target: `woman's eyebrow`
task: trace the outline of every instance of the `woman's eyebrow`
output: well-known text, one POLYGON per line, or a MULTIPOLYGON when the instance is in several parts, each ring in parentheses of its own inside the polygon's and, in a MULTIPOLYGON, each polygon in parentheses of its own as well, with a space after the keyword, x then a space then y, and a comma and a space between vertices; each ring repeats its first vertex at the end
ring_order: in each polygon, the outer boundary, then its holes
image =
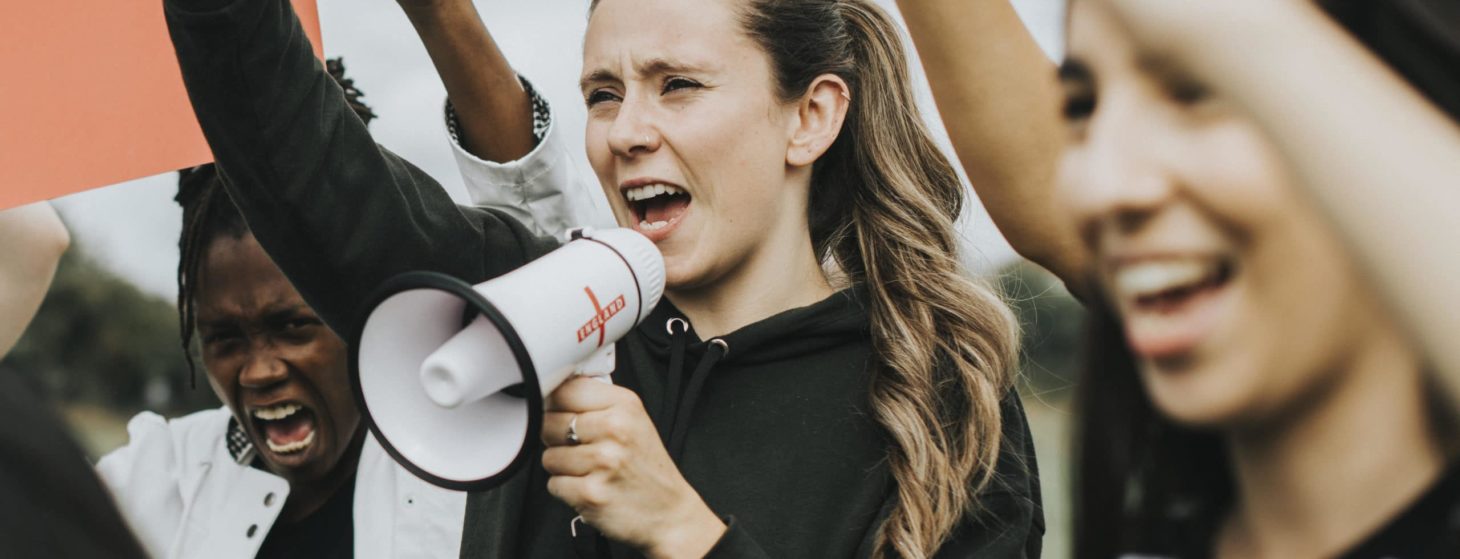
POLYGON ((580 90, 586 91, 595 85, 607 83, 621 83, 622 80, 616 74, 610 70, 604 69, 597 69, 580 80, 580 90))
MULTIPOLYGON (((637 77, 648 77, 681 74, 693 74, 705 71, 703 67, 693 64, 675 61, 663 58, 654 58, 635 63, 634 70, 637 77)), ((580 89, 586 91, 595 85, 607 83, 621 83, 622 79, 612 71, 607 69, 597 69, 580 80, 580 89)))
POLYGON ((701 72, 704 68, 691 64, 674 61, 662 58, 654 58, 642 62, 635 65, 635 70, 639 76, 656 76, 674 74, 688 74, 701 72))
POLYGON ((1057 75, 1060 81, 1089 82, 1093 80, 1093 75, 1088 65, 1078 58, 1072 57, 1067 57, 1060 65, 1057 71, 1057 75))

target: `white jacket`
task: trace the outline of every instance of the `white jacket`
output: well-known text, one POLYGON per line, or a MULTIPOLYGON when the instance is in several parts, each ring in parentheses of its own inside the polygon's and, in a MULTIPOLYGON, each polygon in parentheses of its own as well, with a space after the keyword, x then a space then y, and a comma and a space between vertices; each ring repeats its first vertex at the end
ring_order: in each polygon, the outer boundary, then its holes
MULTIPOLYGON (((288 482, 272 474, 236 462, 225 444, 230 410, 223 408, 199 412, 169 421, 149 411, 135 416, 128 424, 130 443, 100 459, 96 468, 149 555, 160 558, 254 558, 289 494, 288 482)), ((465 494, 442 489, 421 480, 394 462, 369 433, 359 459, 353 504, 355 557, 367 558, 442 558, 458 556, 464 519, 465 494)), ((484 161, 468 153, 448 134, 473 204, 503 210, 539 234, 558 236, 571 227, 612 223, 592 203, 600 195, 577 169, 560 135, 552 132, 551 118, 544 118, 545 131, 536 149, 517 161, 502 164, 484 161)))
MULTIPOLYGON (((289 483, 273 474, 236 462, 224 442, 231 411, 221 408, 203 411, 170 421, 148 411, 135 416, 128 424, 130 443, 100 459, 96 469, 115 497, 121 511, 149 554, 161 558, 253 558, 289 496, 289 483)), ((359 460, 353 500, 355 557, 408 558, 457 557, 464 518, 465 493, 453 492, 425 483, 396 464, 368 434, 359 460)))

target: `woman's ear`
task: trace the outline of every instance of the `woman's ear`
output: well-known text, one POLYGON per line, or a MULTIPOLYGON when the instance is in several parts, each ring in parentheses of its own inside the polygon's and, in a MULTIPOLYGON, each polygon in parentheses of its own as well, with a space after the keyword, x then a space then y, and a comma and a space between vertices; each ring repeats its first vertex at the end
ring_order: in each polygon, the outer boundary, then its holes
POLYGON ((793 119, 787 155, 787 164, 794 166, 810 166, 828 150, 840 134, 851 100, 851 94, 847 83, 841 78, 832 74, 825 74, 815 79, 797 104, 797 118, 793 119))

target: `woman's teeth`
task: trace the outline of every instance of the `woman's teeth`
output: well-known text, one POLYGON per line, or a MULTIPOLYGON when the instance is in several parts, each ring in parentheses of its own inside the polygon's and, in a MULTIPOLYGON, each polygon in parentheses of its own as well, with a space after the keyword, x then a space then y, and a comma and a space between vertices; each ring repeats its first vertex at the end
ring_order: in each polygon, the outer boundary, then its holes
POLYGON ((265 408, 258 408, 253 411, 253 415, 258 419, 269 421, 276 421, 291 416, 303 407, 297 404, 281 404, 265 408))
POLYGON ((251 413, 259 435, 264 441, 268 448, 276 454, 287 454, 300 452, 311 445, 315 437, 315 419, 309 409, 297 403, 284 403, 271 406, 253 409, 251 413))
POLYGON ((287 454, 300 451, 310 446, 315 437, 315 431, 310 430, 306 436, 302 439, 297 441, 281 444, 277 443, 271 438, 266 437, 265 440, 267 445, 271 451, 277 454, 287 454))
POLYGON ((655 231, 663 228, 669 225, 669 221, 658 221, 651 223, 647 221, 641 221, 639 225, 639 229, 646 231, 655 231))
POLYGON ((1211 283, 1221 276, 1221 261, 1209 258, 1187 258, 1185 259, 1149 260, 1120 266, 1114 271, 1112 284, 1116 293, 1122 300, 1139 301, 1177 292, 1193 290, 1211 283))
POLYGON ((632 202, 646 200, 660 195, 671 194, 685 194, 684 190, 676 186, 661 184, 655 184, 638 187, 628 188, 624 192, 626 199, 632 202))

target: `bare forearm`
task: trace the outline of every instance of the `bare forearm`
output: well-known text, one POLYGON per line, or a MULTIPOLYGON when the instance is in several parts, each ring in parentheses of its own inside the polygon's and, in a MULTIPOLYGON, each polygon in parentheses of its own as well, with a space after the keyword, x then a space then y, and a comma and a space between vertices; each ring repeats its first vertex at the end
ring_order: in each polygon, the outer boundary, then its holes
POLYGON ((1042 52, 1008 0, 898 0, 929 80, 937 105, 965 171, 993 220, 1017 251, 1068 280, 1078 276, 1084 256, 1073 228, 1055 212, 1053 179, 1062 141, 1057 109, 1059 96, 1053 65, 1042 52))
POLYGON ((1358 259, 1439 368, 1451 381, 1452 393, 1460 398, 1460 347, 1453 343, 1453 332, 1460 330, 1460 296, 1453 287, 1460 278, 1460 257, 1454 248, 1460 237, 1453 209, 1460 207, 1460 128, 1335 24, 1306 4, 1275 3, 1262 19, 1266 26, 1243 33, 1241 41, 1232 40, 1236 32, 1227 33, 1223 48, 1202 47, 1219 39, 1214 35, 1195 35, 1189 48, 1181 51, 1192 71, 1249 110, 1279 146, 1302 183, 1345 236, 1358 259))
POLYGON ((69 245, 70 236, 54 210, 43 202, 0 212, 0 359, 12 348, 36 313, 48 289, 61 256, 69 245))
POLYGON ((417 31, 443 81, 460 122, 459 139, 467 150, 481 159, 496 162, 512 161, 527 155, 534 146, 530 100, 507 60, 493 40, 470 0, 445 0, 421 6, 403 5, 404 10, 417 31))

